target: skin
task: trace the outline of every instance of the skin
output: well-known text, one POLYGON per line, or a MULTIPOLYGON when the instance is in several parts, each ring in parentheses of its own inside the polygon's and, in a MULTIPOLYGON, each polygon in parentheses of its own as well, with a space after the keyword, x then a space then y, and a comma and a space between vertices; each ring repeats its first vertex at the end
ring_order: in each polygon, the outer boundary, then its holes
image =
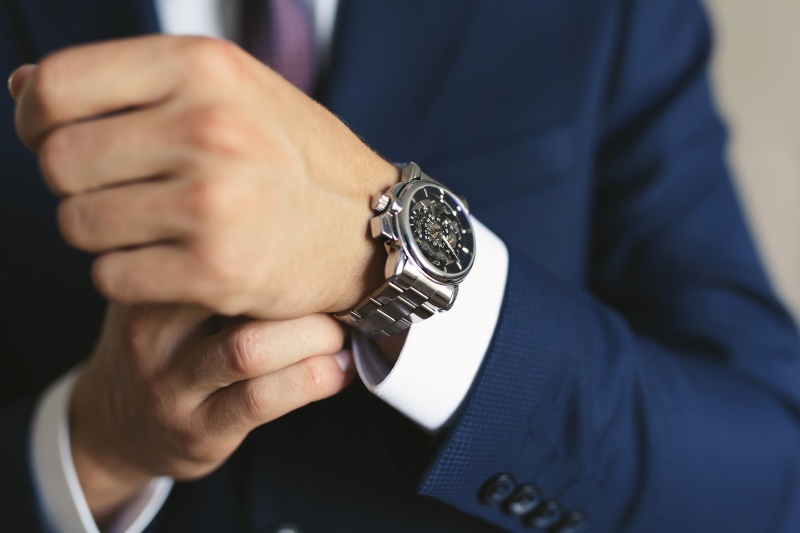
POLYGON ((164 474, 183 481, 203 477, 220 466, 235 450, 251 430, 311 402, 326 398, 342 390, 355 376, 350 353, 342 350, 344 333, 338 321, 323 313, 286 321, 246 320, 221 328, 219 317, 202 308, 176 304, 129 306, 113 304, 108 309, 103 332, 95 350, 75 386, 70 407, 70 434, 73 457, 82 488, 97 523, 102 526, 112 519, 119 507, 133 497, 151 478, 164 474))
POLYGON ((17 99, 16 123, 20 139, 39 156, 43 176, 54 192, 63 198, 59 211, 59 226, 67 243, 98 256, 93 272, 95 284, 107 298, 124 303, 180 302, 194 304, 231 316, 243 315, 274 320, 349 309, 382 281, 381 248, 367 234, 371 198, 399 180, 399 170, 373 152, 336 117, 231 42, 197 37, 150 36, 73 48, 52 54, 22 80, 11 79, 17 99))
MULTIPOLYGON (((69 48, 47 57, 37 66, 23 66, 12 75, 8 86, 17 103, 15 119, 20 140, 38 155, 44 180, 61 199, 57 220, 65 240, 74 247, 97 255, 92 274, 97 288, 112 302, 96 349, 76 383, 70 408, 72 452, 80 480, 94 517, 101 526, 153 476, 166 475, 188 480, 209 474, 232 453, 251 429, 309 403, 339 392, 353 377, 352 364, 339 365, 331 354, 342 349, 343 329, 327 313, 350 308, 383 281, 384 250, 367 235, 371 198, 399 180, 399 171, 372 151, 336 117, 232 43, 207 38, 151 36, 69 48), (219 315, 249 317, 221 329, 219 315)), ((393 340, 391 350, 398 354, 402 339, 393 340)))

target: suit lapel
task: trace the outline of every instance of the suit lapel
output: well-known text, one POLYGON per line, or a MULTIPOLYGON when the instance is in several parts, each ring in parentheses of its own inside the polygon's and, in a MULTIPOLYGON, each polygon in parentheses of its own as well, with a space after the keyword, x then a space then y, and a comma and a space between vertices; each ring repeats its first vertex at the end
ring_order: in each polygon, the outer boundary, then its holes
POLYGON ((585 42, 587 33, 603 26, 592 22, 594 14, 572 1, 517 1, 507 9, 499 9, 496 2, 485 0, 342 0, 333 51, 332 74, 322 100, 385 157, 402 161, 412 157, 421 163, 441 159, 442 154, 469 154, 492 143, 508 144, 508 140, 536 134, 569 122, 577 112, 574 105, 584 84, 575 74, 592 70, 580 65, 587 55, 579 44, 585 42), (515 83, 507 83, 511 72, 515 83))
POLYGON ((472 6, 480 0, 445 0, 434 2, 427 0, 341 0, 336 28, 330 78, 321 100, 384 157, 398 161, 423 157, 431 143, 430 135, 433 126, 439 119, 439 104, 451 79, 461 41, 469 32, 464 30, 474 23, 472 6))
POLYGON ((63 47, 81 43, 154 32, 158 31, 158 22, 152 0, 73 0, 66 2, 59 0, 11 0, 16 5, 25 33, 30 39, 28 46, 34 61, 48 53, 63 47))

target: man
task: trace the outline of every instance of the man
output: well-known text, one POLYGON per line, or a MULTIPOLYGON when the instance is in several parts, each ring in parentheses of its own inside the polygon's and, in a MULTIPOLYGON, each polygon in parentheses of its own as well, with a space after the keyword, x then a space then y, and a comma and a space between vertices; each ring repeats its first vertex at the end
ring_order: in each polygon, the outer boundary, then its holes
MULTIPOLYGON (((85 258, 64 251, 46 221, 53 204, 35 184, 34 161, 8 140, 1 153, 16 194, 3 197, 3 227, 12 252, 3 265, 7 379, 19 382, 4 410, 6 492, 26 494, 25 504, 3 513, 22 528, 57 527, 69 512, 103 527, 146 527, 174 530, 273 530, 290 521, 306 531, 474 530, 621 531, 789 531, 800 513, 798 433, 800 350, 794 326, 773 297, 753 251, 722 162, 723 133, 710 105, 705 74, 708 32, 696 1, 516 3, 500 8, 490 2, 439 4, 341 2, 328 79, 315 95, 350 128, 240 49, 220 41, 162 36, 106 41, 155 29, 155 11, 144 1, 113 7, 85 0, 66 4, 9 3, 3 12, 4 65, 17 69, 11 81, 19 137, 38 157, 45 181, 60 197, 57 226, 71 246, 97 255, 92 280, 112 302, 97 344, 71 391, 67 380, 37 401, 40 386, 86 356, 97 321, 84 281, 85 258), (362 353, 361 375, 375 393, 402 373, 439 418, 430 420, 390 394, 387 407, 355 383, 349 357, 339 327, 324 313, 363 310, 363 298, 384 283, 385 250, 367 235, 370 200, 401 180, 393 161, 412 159, 469 201, 475 222, 475 262, 451 310, 412 327, 396 362, 362 353), (71 405, 67 474, 79 494, 66 503, 49 496, 45 445, 47 403, 71 405), (440 404, 429 399, 467 366, 467 383, 440 404), (490 298, 470 313, 492 282, 505 288, 499 313, 490 298), (429 335, 444 349, 417 349, 419 335, 429 335), (102 40, 99 44, 44 54, 72 43, 102 40), (506 268, 503 247, 491 248, 495 233, 510 250, 506 268), (395 412, 396 407, 433 432, 427 433, 395 412), (42 15, 45 4, 71 23, 42 15), (422 371, 404 372, 410 361, 421 362, 422 371), (488 323, 490 346, 478 342, 488 323), (195 481, 174 486, 164 476, 195 481), (328 401, 297 408, 345 389, 328 401)), ((393 360, 400 347, 381 348, 393 360)))

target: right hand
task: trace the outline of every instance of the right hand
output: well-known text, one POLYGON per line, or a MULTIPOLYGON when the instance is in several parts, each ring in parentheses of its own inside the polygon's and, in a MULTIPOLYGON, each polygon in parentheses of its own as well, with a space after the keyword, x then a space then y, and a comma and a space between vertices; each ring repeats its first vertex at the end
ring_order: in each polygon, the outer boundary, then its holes
POLYGON ((202 308, 174 305, 128 307, 112 304, 109 309, 101 338, 90 360, 76 383, 71 402, 71 442, 74 462, 86 498, 98 525, 103 523, 155 476, 167 475, 181 480, 205 476, 223 463, 252 429, 311 402, 325 398, 342 390, 354 377, 351 354, 341 351, 345 335, 339 323, 328 315, 318 314, 287 321, 246 321, 220 329, 220 319, 202 308))

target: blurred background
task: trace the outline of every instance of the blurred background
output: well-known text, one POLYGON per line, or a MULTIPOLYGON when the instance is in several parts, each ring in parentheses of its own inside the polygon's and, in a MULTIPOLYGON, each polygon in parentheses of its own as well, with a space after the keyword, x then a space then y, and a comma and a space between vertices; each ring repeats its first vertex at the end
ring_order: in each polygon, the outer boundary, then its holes
POLYGON ((793 310, 796 319, 800 318, 800 0, 705 0, 715 28, 716 46, 713 74, 719 103, 730 125, 732 134, 729 157, 753 229, 777 290, 793 310))

